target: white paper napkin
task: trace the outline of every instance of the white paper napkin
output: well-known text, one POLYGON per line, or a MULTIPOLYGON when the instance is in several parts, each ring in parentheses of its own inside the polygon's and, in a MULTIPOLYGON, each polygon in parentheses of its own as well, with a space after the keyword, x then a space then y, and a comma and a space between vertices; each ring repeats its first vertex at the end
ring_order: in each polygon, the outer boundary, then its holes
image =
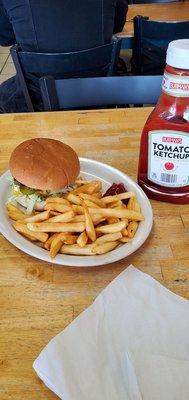
POLYGON ((55 337, 43 350, 33 364, 34 369, 47 386, 63 400, 189 400, 189 302, 169 291, 149 276, 130 266, 108 285, 96 299, 92 305, 79 316, 62 332, 55 337))

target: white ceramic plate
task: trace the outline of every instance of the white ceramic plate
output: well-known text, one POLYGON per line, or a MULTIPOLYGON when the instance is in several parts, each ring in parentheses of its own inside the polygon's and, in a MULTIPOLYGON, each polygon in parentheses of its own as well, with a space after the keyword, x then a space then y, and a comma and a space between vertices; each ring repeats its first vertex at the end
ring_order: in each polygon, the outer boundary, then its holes
POLYGON ((10 219, 7 217, 5 204, 10 194, 10 184, 7 178, 11 176, 9 170, 0 177, 0 231, 8 241, 9 241, 19 249, 32 256, 48 262, 62 265, 82 267, 91 266, 97 266, 114 262, 124 258, 136 251, 146 240, 151 230, 153 218, 152 209, 149 201, 147 197, 140 187, 130 178, 120 171, 110 166, 90 159, 80 158, 81 170, 81 175, 88 180, 95 179, 102 181, 103 189, 104 193, 112 184, 122 182, 129 191, 133 191, 135 192, 141 207, 145 220, 141 222, 133 240, 129 243, 123 244, 114 250, 104 255, 84 256, 75 256, 58 254, 54 259, 51 259, 47 251, 37 246, 23 237, 12 228, 10 219))

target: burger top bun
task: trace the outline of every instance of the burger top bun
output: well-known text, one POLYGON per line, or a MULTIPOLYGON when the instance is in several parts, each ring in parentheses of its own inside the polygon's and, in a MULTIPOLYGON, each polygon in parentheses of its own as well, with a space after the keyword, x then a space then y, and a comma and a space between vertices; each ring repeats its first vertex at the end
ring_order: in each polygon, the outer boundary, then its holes
POLYGON ((17 146, 11 155, 9 164, 11 173, 16 180, 22 184, 31 188, 42 190, 59 190, 70 184, 74 183, 80 171, 80 166, 78 157, 74 150, 69 146, 57 140, 44 138, 37 138, 29 140, 23 142, 17 146))

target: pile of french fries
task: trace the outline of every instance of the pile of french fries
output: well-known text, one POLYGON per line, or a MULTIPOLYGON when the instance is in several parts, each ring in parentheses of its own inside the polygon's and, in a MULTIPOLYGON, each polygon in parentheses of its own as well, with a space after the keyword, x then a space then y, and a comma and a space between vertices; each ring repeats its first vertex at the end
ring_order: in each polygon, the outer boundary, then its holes
POLYGON ((13 228, 25 237, 50 252, 50 256, 53 258, 59 253, 73 255, 84 255, 88 256, 102 254, 106 253, 114 249, 122 243, 127 243, 131 241, 137 230, 139 222, 144 220, 139 203, 133 192, 126 192, 112 196, 102 197, 102 185, 100 181, 86 181, 81 179, 76 181, 77 187, 62 197, 48 197, 45 202, 44 210, 28 216, 13 204, 7 202, 7 209, 8 215, 13 221, 13 228), (122 201, 128 199, 127 207, 122 201))

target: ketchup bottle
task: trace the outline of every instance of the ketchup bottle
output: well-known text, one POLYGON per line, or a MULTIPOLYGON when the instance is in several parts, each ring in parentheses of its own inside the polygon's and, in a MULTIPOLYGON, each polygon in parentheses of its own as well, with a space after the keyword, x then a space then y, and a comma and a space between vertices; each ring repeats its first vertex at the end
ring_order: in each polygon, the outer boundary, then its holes
POLYGON ((166 66, 162 83, 162 91, 157 104, 147 120, 143 130, 141 138, 138 177, 139 184, 144 190, 150 198, 163 201, 180 204, 184 204, 189 203, 189 39, 171 41, 168 47, 166 61, 166 66))

